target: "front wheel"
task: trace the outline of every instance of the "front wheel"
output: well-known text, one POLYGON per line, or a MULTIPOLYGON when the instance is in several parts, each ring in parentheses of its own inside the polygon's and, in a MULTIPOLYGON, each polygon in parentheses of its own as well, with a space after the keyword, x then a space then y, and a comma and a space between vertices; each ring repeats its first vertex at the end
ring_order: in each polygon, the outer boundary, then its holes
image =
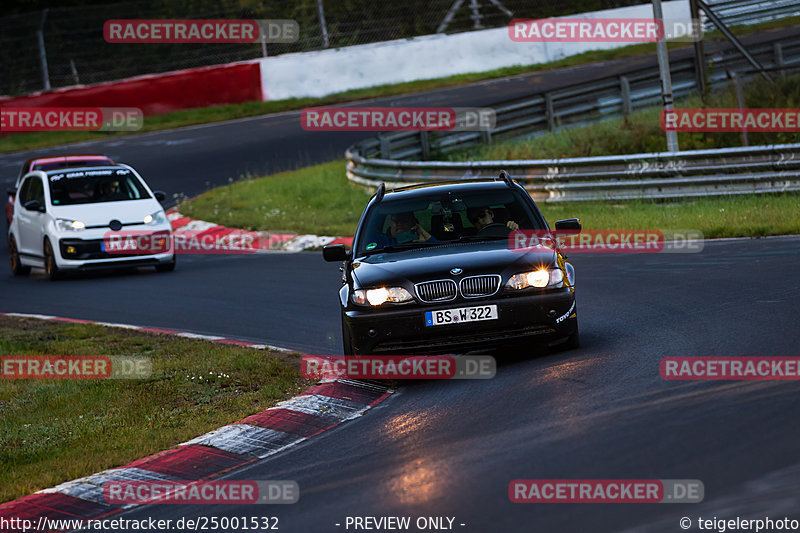
POLYGON ((579 332, 578 327, 576 321, 575 330, 572 334, 568 336, 566 341, 561 345, 563 349, 567 350, 568 349, 575 349, 580 347, 579 332))
POLYGON ((22 265, 20 259, 19 252, 15 240, 12 234, 9 239, 9 257, 11 270, 14 276, 23 276, 29 274, 31 267, 22 265))
POLYGON ((343 355, 354 355, 352 344, 352 340, 350 335, 349 330, 345 324, 344 319, 344 315, 342 315, 342 327, 343 349, 343 355))
POLYGON ((49 239, 45 239, 43 248, 44 254, 45 272, 50 281, 62 278, 62 274, 59 270, 49 239))
POLYGON ((176 257, 173 255, 172 261, 166 263, 162 263, 155 266, 156 272, 171 272, 175 270, 176 266, 176 257))

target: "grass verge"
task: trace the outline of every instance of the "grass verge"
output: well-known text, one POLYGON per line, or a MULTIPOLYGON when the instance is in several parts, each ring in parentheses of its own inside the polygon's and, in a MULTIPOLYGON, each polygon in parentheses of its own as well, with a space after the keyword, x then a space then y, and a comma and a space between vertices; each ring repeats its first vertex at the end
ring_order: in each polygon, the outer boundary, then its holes
MULTIPOLYGON (((247 180, 211 190, 178 206, 182 214, 228 226, 257 230, 285 230, 294 232, 340 236, 352 236, 370 193, 346 180, 343 160, 260 178, 247 180)), ((753 237, 787 234, 800 234, 800 194, 781 194, 752 195, 659 201, 651 200, 625 201, 567 202, 555 204, 540 203, 539 207, 551 225, 558 219, 579 217, 586 229, 700 229, 707 238, 736 237, 753 237)))
POLYGON ((262 410, 303 390, 310 382, 300 376, 298 355, 255 350, 169 336, 82 324, 67 324, 12 317, 0 317, 0 352, 4 355, 137 355, 151 357, 154 374, 145 380, 0 380, 0 503, 53 485, 117 466, 165 449, 262 410))
MULTIPOLYGON (((555 62, 507 67, 488 71, 463 74, 453 76, 357 89, 318 98, 298 98, 261 102, 253 102, 188 110, 154 116, 146 117, 143 128, 135 132, 44 132, 13 134, 0 137, 0 153, 12 152, 86 141, 99 140, 131 134, 170 129, 300 109, 307 107, 339 104, 353 101, 392 96, 455 86, 535 72, 580 65, 599 61, 612 60, 655 52, 655 43, 643 43, 607 50, 588 51, 555 62)), ((734 28, 737 34, 756 33, 764 30, 792 26, 800 23, 800 17, 792 17, 751 26, 734 28)), ((669 43, 670 50, 692 45, 689 43, 669 43)), ((721 38, 717 31, 705 35, 707 41, 721 38)))

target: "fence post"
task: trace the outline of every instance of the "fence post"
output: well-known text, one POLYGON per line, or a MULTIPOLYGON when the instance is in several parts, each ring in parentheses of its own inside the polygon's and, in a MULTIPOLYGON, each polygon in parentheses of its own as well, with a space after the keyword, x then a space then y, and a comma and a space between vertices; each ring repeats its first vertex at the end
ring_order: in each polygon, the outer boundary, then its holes
POLYGON ((46 53, 43 31, 48 9, 43 9, 41 21, 36 33, 37 37, 43 81, 44 90, 49 91, 51 88, 46 53))
POLYGON ((428 161, 430 157, 430 146, 429 135, 428 131, 419 131, 419 139, 421 147, 422 160, 428 161))
POLYGON ((545 107, 548 129, 551 132, 555 130, 555 124, 554 109, 552 97, 550 93, 545 93, 545 107))
POLYGON ((391 149, 389 141, 386 137, 383 132, 378 133, 378 137, 380 144, 380 148, 381 158, 386 159, 391 159, 391 149))
POLYGON ((619 80, 620 80, 622 103, 622 109, 624 117, 628 117, 632 112, 632 105, 630 87, 630 82, 626 76, 620 76, 619 80))
MULTIPOLYGON (((777 42, 773 44, 774 54, 774 65, 779 68, 781 68, 785 66, 782 43, 777 42)), ((785 71, 781 70, 781 77, 785 79, 785 71)))

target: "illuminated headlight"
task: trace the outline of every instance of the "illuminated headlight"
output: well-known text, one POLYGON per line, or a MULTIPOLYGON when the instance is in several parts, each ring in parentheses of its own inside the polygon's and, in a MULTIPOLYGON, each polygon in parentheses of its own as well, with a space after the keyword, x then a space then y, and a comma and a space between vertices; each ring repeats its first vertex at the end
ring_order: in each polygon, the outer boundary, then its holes
POLYGON ((543 268, 535 271, 520 273, 515 275, 510 278, 506 285, 507 288, 519 290, 531 287, 541 288, 550 287, 561 287, 563 280, 563 274, 562 270, 556 268, 547 270, 543 268))
POLYGON ((361 305, 367 305, 378 306, 386 302, 400 303, 410 301, 413 299, 412 295, 405 289, 401 287, 382 287, 373 289, 361 289, 354 291, 352 298, 354 303, 361 305))
POLYGON ((83 222, 75 220, 63 219, 56 219, 55 224, 58 231, 63 232, 76 231, 80 231, 84 230, 86 226, 83 222))
POLYGON ((166 223, 166 218, 165 214, 163 210, 158 210, 160 211, 155 212, 144 217, 143 224, 152 225, 158 225, 166 223))

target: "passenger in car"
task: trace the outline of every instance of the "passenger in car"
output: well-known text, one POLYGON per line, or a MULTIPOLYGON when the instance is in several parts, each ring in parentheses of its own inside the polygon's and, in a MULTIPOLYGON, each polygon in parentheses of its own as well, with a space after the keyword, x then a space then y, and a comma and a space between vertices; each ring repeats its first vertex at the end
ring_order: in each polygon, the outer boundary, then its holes
POLYGON ((383 247, 389 245, 395 245, 413 242, 435 242, 438 240, 422 227, 412 212, 402 212, 391 215, 389 228, 386 233, 379 235, 377 240, 378 246, 383 247))

